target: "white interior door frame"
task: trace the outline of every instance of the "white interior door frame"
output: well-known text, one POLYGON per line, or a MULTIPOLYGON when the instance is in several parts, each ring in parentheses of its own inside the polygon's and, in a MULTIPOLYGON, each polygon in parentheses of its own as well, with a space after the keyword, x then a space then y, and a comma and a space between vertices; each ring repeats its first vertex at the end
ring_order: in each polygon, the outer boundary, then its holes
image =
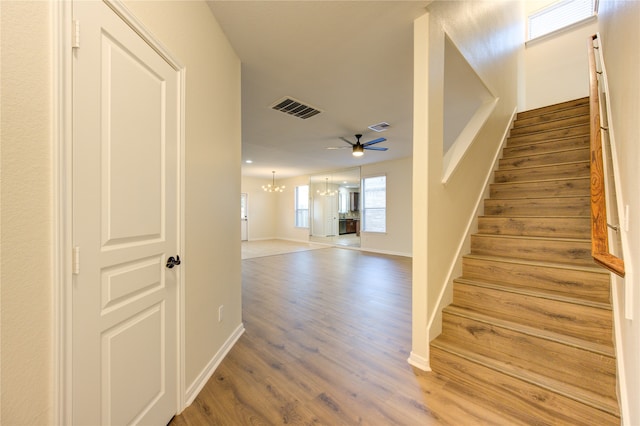
MULTIPOLYGON (((51 137, 52 143, 52 226, 51 230, 53 275, 52 284, 52 325, 53 343, 52 354, 53 380, 51 392, 54 397, 53 420, 55 424, 71 424, 72 406, 72 380, 71 376, 73 361, 72 340, 72 191, 72 72, 73 42, 72 37, 73 17, 71 1, 50 2, 51 12, 51 38, 53 46, 51 69, 52 106, 52 119, 51 137)), ((186 69, 141 23, 119 0, 102 0, 143 39, 179 74, 179 111, 179 145, 180 157, 178 178, 179 194, 177 202, 177 227, 179 251, 186 259, 185 244, 184 200, 185 186, 185 97, 186 69)), ((178 378, 177 400, 178 413, 185 408, 185 287, 185 264, 179 270, 179 286, 177 306, 178 378)))

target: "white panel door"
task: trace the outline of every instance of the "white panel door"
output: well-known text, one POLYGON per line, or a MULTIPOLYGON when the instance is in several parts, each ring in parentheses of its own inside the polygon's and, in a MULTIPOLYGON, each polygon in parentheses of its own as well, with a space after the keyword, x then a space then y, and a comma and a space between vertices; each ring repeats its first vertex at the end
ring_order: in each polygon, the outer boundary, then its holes
POLYGON ((73 70, 73 245, 79 249, 79 268, 74 276, 72 312, 72 386, 73 392, 72 411, 73 423, 87 425, 166 424, 177 411, 178 355, 177 332, 178 313, 177 306, 178 266, 169 269, 166 265, 169 257, 178 255, 179 153, 180 78, 178 72, 102 1, 78 1, 73 4, 73 19, 80 23, 80 48, 74 49, 73 70))
POLYGON ((326 222, 325 229, 326 235, 332 237, 338 235, 338 216, 337 195, 324 197, 324 206, 325 218, 326 222))

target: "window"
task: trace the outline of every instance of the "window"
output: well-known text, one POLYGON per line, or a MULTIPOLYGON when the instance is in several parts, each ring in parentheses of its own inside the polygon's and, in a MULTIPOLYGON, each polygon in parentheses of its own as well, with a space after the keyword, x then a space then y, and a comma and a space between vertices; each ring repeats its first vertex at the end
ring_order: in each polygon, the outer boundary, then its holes
POLYGON ((528 16, 528 41, 540 37, 590 18, 596 15, 596 0, 564 0, 552 4, 528 16))
POLYGON ((363 231, 368 232, 386 232, 386 176, 378 176, 363 179, 362 187, 363 191, 363 210, 362 214, 363 226, 363 231))
POLYGON ((302 186, 296 186, 295 191, 295 227, 309 228, 309 185, 304 185, 302 186))

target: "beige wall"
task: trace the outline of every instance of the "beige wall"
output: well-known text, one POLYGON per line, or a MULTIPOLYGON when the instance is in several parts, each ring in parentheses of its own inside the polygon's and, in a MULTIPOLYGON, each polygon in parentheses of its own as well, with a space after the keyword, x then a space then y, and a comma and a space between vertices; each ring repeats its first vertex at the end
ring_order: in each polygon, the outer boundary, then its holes
MULTIPOLYGON (((586 45, 589 36, 595 34, 598 30, 598 21, 590 21, 579 26, 552 36, 531 42, 526 47, 524 55, 524 66, 521 71, 524 75, 525 89, 520 95, 519 110, 527 110, 583 97, 588 96, 588 61, 586 45)), ((525 16, 540 9, 552 1, 529 1, 525 2, 525 16)))
POLYGON ((207 366, 241 322, 241 287, 239 210, 241 146, 240 62, 204 1, 173 2, 161 1, 130 1, 125 4, 186 68, 186 230, 184 255, 186 298, 186 384, 188 389, 207 366), (224 304, 225 321, 218 322, 218 308, 224 304))
MULTIPOLYGON (((54 424, 53 400, 55 396, 52 377, 55 373, 52 352, 52 196, 51 159, 52 155, 51 118, 51 39, 50 2, 14 2, 0 1, 2 65, 0 69, 2 94, 1 101, 1 262, 1 419, 1 424, 54 424)), ((235 329, 241 324, 239 227, 229 225, 237 223, 240 184, 240 63, 204 2, 137 2, 127 3, 134 13, 187 68, 186 143, 186 244, 184 252, 186 275, 186 385, 190 385, 213 358, 235 329), (217 323, 217 307, 225 304, 225 322, 217 323)))
POLYGON ((618 349, 618 360, 621 382, 627 389, 622 398, 623 421, 625 425, 640 425, 640 406, 637 401, 640 396, 640 225, 638 219, 640 215, 640 170, 637 166, 640 162, 640 128, 638 122, 640 115, 640 52, 638 48, 640 44, 640 1, 600 1, 600 28, 612 110, 611 124, 618 156, 620 204, 629 206, 629 229, 622 231, 627 251, 624 258, 627 274, 624 280, 616 280, 617 303, 619 307, 617 321, 618 349), (631 312, 625 312, 626 304, 631 312), (631 316, 632 320, 625 318, 631 316))
POLYGON ((296 241, 303 241, 305 242, 309 240, 309 228, 301 228, 295 227, 295 186, 309 185, 310 175, 304 175, 283 180, 282 183, 286 185, 286 189, 284 193, 280 194, 277 198, 276 217, 276 232, 277 238, 296 241))
POLYGON ((248 241, 260 240, 277 238, 276 227, 276 210, 280 199, 287 197, 293 190, 290 185, 277 179, 276 184, 284 184, 286 188, 284 193, 269 193, 264 191, 261 186, 272 183, 272 179, 264 179, 242 176, 241 193, 247 193, 248 213, 248 241))
POLYGON ((51 236, 52 214, 51 146, 50 73, 50 10, 47 2, 15 2, 1 1, 0 6, 1 48, 1 125, 0 201, 1 215, 1 270, 0 274, 1 380, 1 424, 51 424, 53 419, 52 358, 52 269, 51 236))
POLYGON ((380 162, 361 166, 361 174, 362 178, 386 174, 387 189, 386 212, 387 228, 385 233, 373 233, 361 232, 361 249, 366 250, 397 255, 412 256, 412 251, 412 158, 408 157, 403 159, 380 162))
POLYGON ((412 358, 416 364, 425 363, 428 358, 428 339, 435 337, 426 330, 428 316, 435 311, 441 293, 450 283, 449 272, 457 260, 458 251, 469 224, 475 214, 476 202, 489 173, 517 103, 518 75, 518 63, 524 43, 523 13, 521 2, 486 2, 460 1, 456 2, 434 2, 429 7, 428 22, 422 21, 416 27, 414 75, 414 171, 414 242, 413 246, 414 272, 413 339, 412 358), (497 106, 460 162, 457 169, 446 184, 442 184, 443 152, 443 64, 445 31, 479 76, 499 99, 497 106))

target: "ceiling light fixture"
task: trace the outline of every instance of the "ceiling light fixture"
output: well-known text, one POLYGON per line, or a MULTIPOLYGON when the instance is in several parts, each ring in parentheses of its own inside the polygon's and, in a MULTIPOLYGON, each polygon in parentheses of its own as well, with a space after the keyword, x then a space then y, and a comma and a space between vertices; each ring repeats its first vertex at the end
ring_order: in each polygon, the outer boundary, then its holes
POLYGON ((359 144, 354 145, 352 155, 355 157, 359 157, 363 156, 364 152, 363 146, 362 145, 358 143, 359 144))
POLYGON ((272 177, 272 184, 264 185, 262 187, 263 190, 267 192, 283 192, 285 188, 285 186, 276 186, 275 181, 275 171, 272 171, 273 176, 272 177))
POLYGON ((333 190, 330 190, 328 187, 328 178, 325 178, 325 190, 323 191, 322 192, 319 188, 317 191, 318 194, 322 196, 333 196, 337 194, 337 191, 333 190))

